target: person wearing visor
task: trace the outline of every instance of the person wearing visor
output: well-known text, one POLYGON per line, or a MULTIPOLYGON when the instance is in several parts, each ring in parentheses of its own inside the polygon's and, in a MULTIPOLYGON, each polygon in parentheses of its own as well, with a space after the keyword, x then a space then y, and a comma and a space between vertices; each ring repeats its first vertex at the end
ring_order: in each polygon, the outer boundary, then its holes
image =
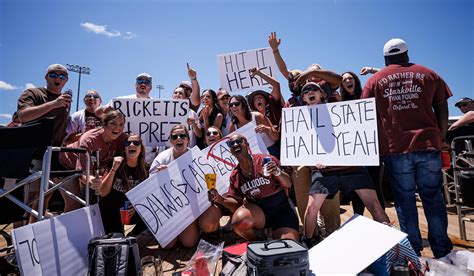
POLYGON ((215 190, 211 201, 225 207, 234 213, 231 220, 234 231, 240 236, 248 240, 261 240, 265 238, 261 230, 267 227, 271 227, 273 231, 273 238, 278 239, 289 239, 298 240, 299 236, 299 227, 297 215, 290 205, 286 194, 283 188, 291 188, 291 183, 290 178, 287 173, 281 170, 279 162, 275 157, 265 154, 251 154, 248 141, 245 137, 239 134, 233 134, 227 142, 232 154, 239 162, 238 166, 233 169, 230 176, 230 185, 226 196, 222 196, 215 190))
MULTIPOLYGON (((168 164, 185 154, 189 149, 189 132, 187 127, 181 124, 174 126, 170 131, 169 142, 170 140, 171 147, 158 154, 156 158, 153 161, 149 171, 150 176, 168 168, 168 164)), ((178 240, 185 247, 191 248, 196 244, 199 238, 199 233, 198 220, 195 220, 180 233, 177 238, 170 242, 165 248, 170 248, 174 247, 178 240)))
POLYGON ((68 124, 66 131, 66 139, 65 144, 69 144, 74 142, 78 140, 83 133, 87 131, 101 126, 101 116, 95 113, 100 106, 102 101, 101 97, 98 91, 94 90, 88 90, 83 99, 85 104, 86 108, 78 111, 74 113, 69 117, 68 124))

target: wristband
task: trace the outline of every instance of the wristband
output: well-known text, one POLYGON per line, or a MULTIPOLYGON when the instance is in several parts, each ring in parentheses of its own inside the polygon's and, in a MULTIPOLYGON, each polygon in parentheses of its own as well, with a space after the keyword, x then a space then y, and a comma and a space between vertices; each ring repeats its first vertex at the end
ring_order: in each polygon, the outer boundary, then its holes
POLYGON ((279 50, 275 50, 275 51, 272 52, 275 53, 279 52, 279 50))
POLYGON ((191 78, 192 81, 197 80, 196 76, 195 78, 191 78))

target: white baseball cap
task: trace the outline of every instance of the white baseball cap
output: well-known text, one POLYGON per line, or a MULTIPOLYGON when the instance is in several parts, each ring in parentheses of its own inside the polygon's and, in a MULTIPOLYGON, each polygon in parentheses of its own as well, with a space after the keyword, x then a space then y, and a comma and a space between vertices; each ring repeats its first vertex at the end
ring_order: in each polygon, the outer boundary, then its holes
POLYGON ((405 41, 399 38, 393 38, 395 39, 391 39, 384 45, 383 52, 384 56, 391 56, 396 55, 407 52, 409 50, 405 41))

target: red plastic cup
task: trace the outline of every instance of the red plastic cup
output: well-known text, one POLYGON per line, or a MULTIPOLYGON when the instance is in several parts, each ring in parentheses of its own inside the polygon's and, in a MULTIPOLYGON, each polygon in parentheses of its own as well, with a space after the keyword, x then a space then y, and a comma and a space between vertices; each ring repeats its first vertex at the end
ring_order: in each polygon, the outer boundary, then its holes
POLYGON ((120 211, 121 222, 123 225, 127 225, 130 224, 129 210, 127 209, 121 208, 120 211))
POLYGON ((451 167, 451 159, 449 151, 441 151, 442 168, 445 169, 447 169, 451 167))

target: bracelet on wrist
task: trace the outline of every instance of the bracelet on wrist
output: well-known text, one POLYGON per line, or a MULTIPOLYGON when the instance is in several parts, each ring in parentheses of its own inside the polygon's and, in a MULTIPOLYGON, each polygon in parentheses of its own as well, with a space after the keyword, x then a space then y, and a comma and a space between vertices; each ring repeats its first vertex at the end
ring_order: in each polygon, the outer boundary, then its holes
POLYGON ((192 81, 197 80, 196 76, 195 78, 191 78, 192 81))
POLYGON ((275 51, 272 52, 275 53, 279 52, 279 50, 275 50, 275 51))

